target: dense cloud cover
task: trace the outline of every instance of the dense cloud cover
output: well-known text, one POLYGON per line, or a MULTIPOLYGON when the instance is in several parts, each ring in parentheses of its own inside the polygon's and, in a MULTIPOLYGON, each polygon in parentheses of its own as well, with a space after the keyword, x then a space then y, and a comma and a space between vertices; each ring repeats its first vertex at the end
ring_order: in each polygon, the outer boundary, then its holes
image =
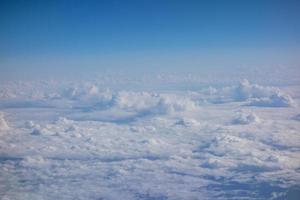
POLYGON ((253 84, 245 80, 236 85, 217 87, 201 87, 191 90, 128 90, 103 87, 97 82, 68 83, 58 82, 28 82, 0 85, 0 184, 0 195, 5 199, 51 199, 55 198, 66 199, 144 199, 279 199, 291 198, 295 194, 299 194, 300 169, 299 98, 297 94, 300 87, 272 87, 253 84))

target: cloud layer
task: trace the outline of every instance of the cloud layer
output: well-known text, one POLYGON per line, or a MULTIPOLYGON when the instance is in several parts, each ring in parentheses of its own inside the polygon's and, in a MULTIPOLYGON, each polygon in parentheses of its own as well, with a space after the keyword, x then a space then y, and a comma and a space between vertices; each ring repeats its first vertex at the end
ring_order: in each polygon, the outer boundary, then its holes
POLYGON ((1 85, 0 106, 2 113, 0 117, 0 181, 7 185, 0 187, 0 196, 9 199, 37 199, 41 198, 80 199, 161 199, 276 199, 289 198, 291 191, 299 193, 300 141, 298 116, 300 112, 298 105, 299 97, 288 88, 278 88, 252 84, 245 80, 233 86, 199 88, 189 91, 183 90, 147 91, 107 89, 96 83, 85 82, 79 84, 67 83, 61 84, 47 82, 43 84, 29 83, 1 85))

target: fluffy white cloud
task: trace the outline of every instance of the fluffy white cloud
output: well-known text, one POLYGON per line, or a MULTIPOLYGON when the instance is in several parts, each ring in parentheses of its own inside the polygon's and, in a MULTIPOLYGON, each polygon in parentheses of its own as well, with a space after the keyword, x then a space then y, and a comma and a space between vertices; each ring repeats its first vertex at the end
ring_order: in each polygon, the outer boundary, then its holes
POLYGON ((9 129, 9 127, 4 117, 4 113, 0 112, 0 130, 5 130, 9 129))
POLYGON ((235 124, 242 124, 242 125, 246 124, 257 123, 261 121, 259 117, 254 113, 250 112, 251 113, 243 112, 238 112, 236 117, 233 119, 232 123, 235 124))
POLYGON ((261 98, 268 97, 274 94, 278 89, 272 87, 268 87, 262 86, 255 84, 251 84, 248 80, 244 79, 246 80, 241 81, 237 87, 233 89, 233 96, 235 100, 241 101, 245 101, 252 98, 261 98))
POLYGON ((142 199, 252 199, 270 199, 275 195, 286 198, 288 188, 298 187, 300 181, 299 168, 300 139, 298 117, 300 112, 299 107, 287 107, 299 103, 296 90, 287 90, 294 99, 287 95, 285 89, 256 85, 243 80, 239 85, 227 87, 210 87, 193 91, 179 90, 127 90, 107 89, 96 83, 82 83, 50 86, 50 84, 27 84, 11 85, 5 90, 7 95, 0 95, 0 106, 9 118, 9 129, 5 115, 0 115, 0 127, 8 134, 0 134, 0 181, 5 180, 9 188, 0 187, 0 194, 5 194, 7 199, 40 199, 46 197, 64 199, 142 199))
POLYGON ((288 95, 283 94, 279 92, 276 92, 269 97, 263 98, 255 98, 251 99, 249 103, 245 104, 247 105, 252 106, 272 107, 290 107, 295 106, 295 103, 293 99, 288 95))

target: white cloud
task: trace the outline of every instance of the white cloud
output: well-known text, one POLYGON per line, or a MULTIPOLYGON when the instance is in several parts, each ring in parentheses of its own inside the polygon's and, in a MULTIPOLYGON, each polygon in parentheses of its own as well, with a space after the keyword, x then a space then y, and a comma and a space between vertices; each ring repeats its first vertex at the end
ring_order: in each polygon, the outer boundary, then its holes
POLYGON ((242 125, 254 123, 259 123, 261 121, 259 117, 254 113, 250 112, 246 113, 244 112, 238 112, 236 117, 233 119, 232 123, 235 124, 242 124, 242 125))
POLYGON ((250 102, 245 105, 254 106, 271 107, 290 107, 295 106, 295 103, 293 99, 288 95, 280 93, 281 92, 277 92, 266 98, 255 98, 250 100, 250 102))
POLYGON ((219 199, 238 199, 242 198, 269 199, 275 191, 284 196, 288 188, 300 185, 299 166, 300 139, 298 117, 300 111, 298 106, 286 107, 300 102, 294 90, 289 90, 290 97, 286 93, 286 88, 277 88, 253 84, 243 80, 238 86, 198 88, 189 92, 185 90, 145 90, 107 89, 96 83, 77 83, 57 84, 51 88, 49 84, 39 85, 34 83, 26 84, 10 85, 6 91, 14 95, 1 95, 0 104, 6 115, 1 115, 0 127, 8 127, 6 116, 9 116, 9 128, 4 131, 8 134, 0 134, 0 177, 7 177, 9 190, 0 189, 0 194, 5 192, 6 198, 17 199, 21 196, 25 199, 38 199, 46 196, 63 199, 77 198, 86 199, 131 199, 219 199), (16 178, 22 173, 22 183, 16 178), (264 185, 264 187, 251 187, 254 185, 264 185))
POLYGON ((1 131, 6 130, 10 129, 9 128, 9 127, 4 117, 4 115, 1 111, 0 114, 0 131, 3 130, 1 131))

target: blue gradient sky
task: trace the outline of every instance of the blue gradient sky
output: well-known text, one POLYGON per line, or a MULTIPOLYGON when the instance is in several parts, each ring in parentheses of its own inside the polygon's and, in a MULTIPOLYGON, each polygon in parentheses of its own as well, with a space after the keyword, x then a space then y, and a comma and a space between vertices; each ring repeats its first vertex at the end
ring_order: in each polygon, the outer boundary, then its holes
POLYGON ((100 73, 104 71, 125 71, 130 73, 152 71, 188 71, 201 73, 202 70, 214 68, 230 70, 232 66, 236 67, 241 66, 258 67, 262 66, 273 67, 280 65, 299 67, 300 31, 300 1, 281 0, 257 1, 215 1, 153 0, 127 1, 123 0, 75 1, 56 0, 51 1, 33 0, 20 1, 8 0, 0 0, 0 67, 2 76, 49 74, 59 74, 67 72, 86 73, 100 73))

